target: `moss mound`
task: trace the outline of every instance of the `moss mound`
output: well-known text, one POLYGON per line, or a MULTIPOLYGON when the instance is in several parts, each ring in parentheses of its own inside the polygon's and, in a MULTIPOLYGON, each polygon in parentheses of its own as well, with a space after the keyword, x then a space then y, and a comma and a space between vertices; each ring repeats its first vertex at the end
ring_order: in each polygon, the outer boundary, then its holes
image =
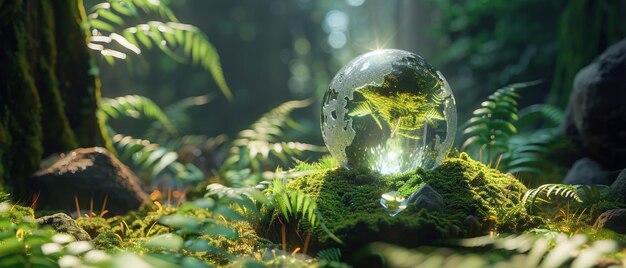
MULTIPOLYGON (((418 170, 405 174, 393 176, 384 176, 366 171, 337 169, 297 178, 288 183, 287 187, 299 189, 309 194, 317 203, 324 222, 331 231, 345 242, 349 248, 358 248, 373 241, 385 241, 407 246, 427 244, 438 238, 454 238, 481 235, 491 230, 503 232, 524 230, 538 225, 540 220, 526 214, 525 210, 517 206, 521 197, 527 189, 524 185, 514 178, 473 160, 467 154, 463 153, 458 156, 448 158, 439 166, 432 170, 418 170), (379 202, 381 195, 389 191, 396 190, 402 195, 406 196, 427 183, 444 197, 444 209, 440 212, 433 212, 409 208, 392 218, 381 206, 379 202)), ((322 230, 317 230, 314 236, 319 248, 332 246, 333 242, 322 230)))

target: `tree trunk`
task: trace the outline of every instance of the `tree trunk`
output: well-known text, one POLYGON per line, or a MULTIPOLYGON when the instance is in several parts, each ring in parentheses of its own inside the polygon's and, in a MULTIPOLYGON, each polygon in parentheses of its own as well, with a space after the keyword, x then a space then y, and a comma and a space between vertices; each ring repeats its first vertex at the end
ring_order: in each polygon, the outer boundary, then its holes
POLYGON ((430 61, 434 60, 436 57, 438 41, 436 38, 429 34, 429 30, 431 30, 439 20, 438 10, 434 4, 428 1, 401 0, 397 4, 397 24, 396 47, 400 49, 408 50, 421 56, 430 61))
POLYGON ((96 118, 97 102, 100 94, 96 68, 86 45, 87 32, 80 26, 85 17, 81 0, 17 0, 0 2, 0 74, 0 190, 19 196, 25 192, 24 179, 39 168, 41 158, 55 152, 60 152, 82 147, 101 145, 105 141, 100 122, 96 118))

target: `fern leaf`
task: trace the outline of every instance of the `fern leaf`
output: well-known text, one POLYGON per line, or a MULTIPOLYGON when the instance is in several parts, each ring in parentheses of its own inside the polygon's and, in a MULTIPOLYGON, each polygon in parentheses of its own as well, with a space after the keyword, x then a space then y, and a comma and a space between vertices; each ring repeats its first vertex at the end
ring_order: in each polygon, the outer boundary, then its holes
POLYGON ((577 186, 568 185, 564 184, 545 184, 540 186, 535 189, 529 189, 524 195, 521 201, 521 205, 528 205, 532 207, 538 205, 537 200, 541 201, 550 202, 551 197, 559 197, 563 198, 567 200, 574 200, 582 203, 583 201, 578 192, 577 186))
POLYGON ((170 151, 146 140, 132 138, 131 136, 124 136, 120 134, 116 134, 112 140, 119 156, 121 160, 148 173, 149 178, 159 175, 166 170, 168 170, 177 176, 176 177, 184 181, 197 181, 205 177, 198 168, 191 164, 183 164, 178 161, 178 154, 170 151))
POLYGON ((340 239, 335 236, 321 221, 321 217, 317 208, 316 202, 307 194, 297 189, 287 189, 281 180, 276 179, 272 181, 272 185, 270 192, 273 202, 274 207, 277 207, 285 221, 290 223, 291 219, 296 219, 306 220, 307 225, 312 229, 319 227, 331 237, 331 238, 339 243, 342 243, 340 239))
MULTIPOLYGON (((311 103, 311 99, 302 101, 291 101, 284 103, 265 114, 251 125, 250 128, 240 131, 237 137, 232 143, 232 147, 230 152, 223 164, 220 172, 226 179, 235 184, 241 183, 238 179, 225 176, 231 170, 250 168, 254 177, 259 179, 267 176, 263 175, 267 169, 273 169, 276 165, 275 160, 279 160, 280 163, 289 164, 290 159, 300 156, 303 152, 326 152, 326 147, 297 142, 285 142, 279 141, 282 137, 285 130, 294 127, 289 116, 294 109, 306 107, 311 103)), ((255 185, 259 181, 253 181, 255 185)))
POLYGON ((342 257, 341 250, 337 248, 327 248, 329 249, 324 249, 319 251, 316 256, 318 260, 323 260, 331 262, 340 262, 342 257))
MULTIPOLYGON (((370 245, 367 251, 376 256, 381 256, 388 261, 387 266, 394 267, 508 267, 574 267, 578 268, 599 266, 608 261, 619 262, 617 258, 610 256, 621 251, 619 242, 614 240, 604 240, 590 241, 589 237, 580 234, 572 236, 563 233, 559 233, 546 230, 536 229, 534 234, 525 234, 502 237, 479 237, 461 240, 459 244, 462 248, 458 249, 458 245, 453 245, 449 248, 440 247, 436 248, 430 247, 421 247, 413 249, 407 249, 395 245, 378 242, 370 245), (481 254, 477 254, 468 250, 481 248, 481 254)), ((327 258, 325 251, 320 258, 318 252, 318 259, 327 258)), ((333 257, 333 253, 328 254, 333 257)))
POLYGON ((539 122, 547 122, 546 126, 551 127, 555 127, 559 126, 562 121, 564 117, 564 111, 561 109, 551 105, 547 104, 535 104, 522 109, 519 113, 520 118, 517 123, 517 127, 525 127, 530 126, 539 122))
POLYGON ((210 73, 218 87, 228 100, 232 100, 232 93, 225 79, 217 50, 203 33, 196 26, 180 23, 169 8, 158 1, 140 0, 110 0, 109 2, 99 4, 93 7, 86 22, 92 31, 91 44, 90 48, 97 50, 112 64, 116 55, 125 55, 116 58, 126 59, 125 52, 114 50, 109 47, 112 40, 114 40, 123 47, 137 54, 141 53, 140 46, 149 49, 155 47, 159 48, 163 53, 178 61, 189 61, 193 64, 201 66, 210 73), (140 10, 147 15, 157 15, 166 21, 150 21, 132 26, 126 25, 125 17, 130 17, 135 20, 141 15, 136 10, 140 10), (176 50, 182 50, 183 56, 179 55, 176 50), (116 33, 116 29, 120 34, 116 33))
POLYGON ((329 155, 324 155, 318 162, 312 163, 305 162, 301 161, 297 161, 295 166, 292 170, 293 172, 314 171, 319 171, 331 169, 335 168, 339 166, 338 162, 331 156, 329 155))
POLYGON ((462 148, 470 153, 474 158, 479 159, 478 155, 482 155, 482 151, 486 150, 487 159, 483 163, 494 163, 496 159, 509 151, 508 141, 512 136, 518 132, 514 122, 518 120, 517 109, 517 102, 519 95, 516 90, 523 87, 534 85, 537 82, 529 82, 506 86, 506 87, 499 89, 487 98, 487 100, 481 103, 481 107, 473 112, 473 117, 465 124, 463 133, 467 137, 462 148))
POLYGON ((107 98, 102 98, 99 105, 99 109, 104 113, 100 113, 104 118, 105 123, 110 118, 116 118, 123 116, 134 118, 139 118, 143 117, 154 120, 162 124, 165 129, 166 130, 172 133, 176 133, 176 130, 169 119, 158 105, 157 105, 151 100, 145 97, 137 95, 126 95, 128 96, 118 97, 113 99, 107 98))

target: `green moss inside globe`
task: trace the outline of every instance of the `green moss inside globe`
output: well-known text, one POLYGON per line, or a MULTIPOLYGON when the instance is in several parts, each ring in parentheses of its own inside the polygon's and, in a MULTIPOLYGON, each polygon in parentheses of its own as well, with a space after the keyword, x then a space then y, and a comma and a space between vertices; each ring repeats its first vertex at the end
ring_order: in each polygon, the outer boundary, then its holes
POLYGON ((444 77, 422 58, 415 54, 401 50, 387 49, 374 51, 357 57, 341 69, 333 79, 324 98, 321 116, 321 126, 324 140, 331 154, 346 168, 362 168, 385 174, 401 174, 418 168, 431 169, 437 166, 443 160, 453 143, 456 130, 456 110, 454 97, 444 77))

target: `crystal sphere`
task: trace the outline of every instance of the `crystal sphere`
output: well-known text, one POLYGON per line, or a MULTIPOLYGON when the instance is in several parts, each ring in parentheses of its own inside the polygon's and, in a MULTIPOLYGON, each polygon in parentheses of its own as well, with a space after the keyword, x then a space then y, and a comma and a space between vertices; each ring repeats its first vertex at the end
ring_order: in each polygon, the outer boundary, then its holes
POLYGON ((332 156, 345 168, 364 168, 376 171, 382 174, 398 174, 413 170, 418 167, 425 169, 433 169, 444 159, 454 142, 457 120, 455 99, 447 82, 441 73, 435 69, 421 57, 413 53, 395 49, 385 49, 371 52, 359 56, 340 69, 331 82, 323 100, 321 115, 321 128, 324 141, 332 156))

